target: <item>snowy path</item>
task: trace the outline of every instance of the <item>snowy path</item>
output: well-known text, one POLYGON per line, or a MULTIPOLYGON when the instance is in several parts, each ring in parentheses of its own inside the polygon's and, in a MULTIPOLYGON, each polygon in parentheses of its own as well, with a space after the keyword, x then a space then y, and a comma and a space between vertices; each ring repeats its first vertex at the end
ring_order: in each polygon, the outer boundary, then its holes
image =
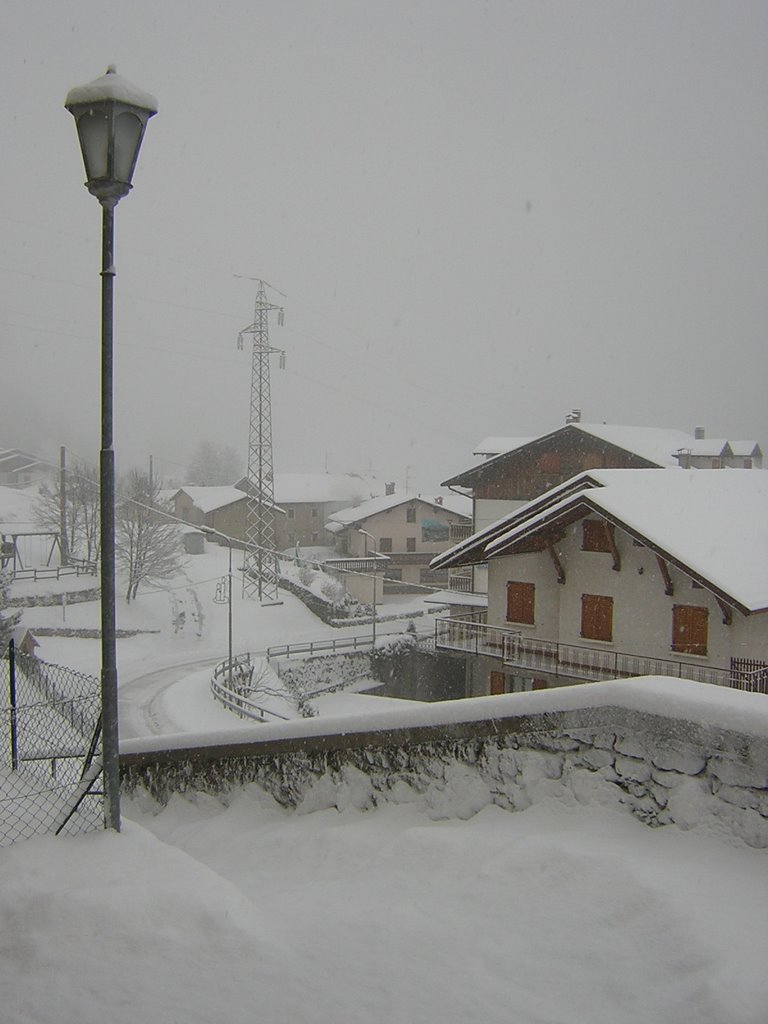
POLYGON ((169 696, 170 688, 191 683, 198 678, 202 669, 209 678, 210 670, 220 659, 207 658, 202 660, 188 661, 149 673, 122 685, 119 692, 119 707, 120 739, 126 739, 173 733, 184 731, 182 723, 174 716, 169 696))

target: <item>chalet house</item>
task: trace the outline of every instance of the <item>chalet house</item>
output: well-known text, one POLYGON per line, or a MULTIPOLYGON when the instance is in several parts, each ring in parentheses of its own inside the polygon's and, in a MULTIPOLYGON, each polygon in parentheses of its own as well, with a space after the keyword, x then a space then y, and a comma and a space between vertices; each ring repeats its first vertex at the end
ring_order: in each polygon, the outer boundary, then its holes
POLYGON ((385 592, 409 592, 419 585, 442 586, 447 582, 447 571, 430 569, 430 559, 448 546, 451 525, 470 525, 469 502, 459 496, 429 499, 421 496, 388 494, 333 513, 326 524, 327 531, 334 536, 339 553, 353 558, 367 557, 375 552, 389 558, 385 574, 385 592))
MULTIPOLYGON (((582 423, 574 414, 563 427, 537 438, 487 438, 476 447, 475 454, 483 457, 483 461, 443 482, 442 486, 471 495, 473 502, 473 530, 478 531, 531 500, 585 471, 612 468, 722 467, 733 466, 761 468, 763 455, 755 442, 705 442, 703 428, 697 427, 693 435, 671 429, 582 423), (717 451, 717 456, 699 457, 696 445, 704 445, 701 451, 717 451), (735 456, 734 445, 740 452, 749 451, 750 455, 735 456)), ((451 573, 450 587, 459 591, 485 592, 487 588, 484 567, 451 573)), ((462 539, 459 535, 450 538, 454 541, 462 539)))
POLYGON ((768 478, 765 474, 668 469, 664 470, 593 470, 547 492, 432 560, 436 570, 482 563, 488 564, 488 612, 439 621, 436 648, 466 657, 467 695, 505 692, 634 675, 661 674, 768 692, 768 478))

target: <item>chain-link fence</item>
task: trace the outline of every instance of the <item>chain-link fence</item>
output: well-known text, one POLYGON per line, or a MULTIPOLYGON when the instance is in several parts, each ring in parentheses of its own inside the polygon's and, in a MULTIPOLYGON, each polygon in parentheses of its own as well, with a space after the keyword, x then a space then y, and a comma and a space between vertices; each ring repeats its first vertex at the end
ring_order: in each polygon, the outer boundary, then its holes
POLYGON ((72 834, 103 828, 103 798, 101 778, 100 719, 100 687, 97 679, 65 667, 48 664, 30 655, 15 651, 12 642, 0 661, 0 686, 5 697, 0 699, 0 847, 41 833, 72 834))

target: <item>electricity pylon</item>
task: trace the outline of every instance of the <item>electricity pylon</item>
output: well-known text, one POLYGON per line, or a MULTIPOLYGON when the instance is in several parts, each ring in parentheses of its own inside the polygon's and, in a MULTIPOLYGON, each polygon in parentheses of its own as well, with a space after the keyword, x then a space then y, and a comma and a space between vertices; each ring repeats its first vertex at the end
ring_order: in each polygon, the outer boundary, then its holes
POLYGON ((264 280, 258 279, 259 287, 255 302, 254 322, 239 333, 238 348, 244 348, 244 335, 253 335, 249 441, 247 479, 245 571, 243 577, 244 596, 253 599, 258 598, 262 604, 278 604, 278 576, 275 549, 273 455, 272 446, 270 356, 279 352, 281 369, 285 364, 285 352, 269 345, 269 313, 277 310, 279 326, 283 323, 284 310, 267 299, 264 280))

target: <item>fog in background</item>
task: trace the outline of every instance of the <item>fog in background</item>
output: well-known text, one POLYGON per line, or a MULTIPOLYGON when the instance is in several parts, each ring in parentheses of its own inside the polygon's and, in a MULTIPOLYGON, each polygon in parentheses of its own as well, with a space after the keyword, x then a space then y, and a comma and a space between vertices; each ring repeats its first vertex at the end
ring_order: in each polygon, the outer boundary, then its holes
POLYGON ((423 490, 473 463, 472 448, 486 435, 532 435, 558 428, 572 407, 581 407, 584 420, 691 428, 701 422, 712 436, 766 441, 768 287, 768 6, 763 2, 540 0, 343 0, 189 3, 4 0, 0 40, 0 310, 1 366, 0 447, 20 447, 57 459, 59 445, 95 461, 99 443, 100 206, 87 192, 73 119, 62 105, 69 89, 101 76, 108 65, 159 100, 160 111, 148 127, 131 194, 116 208, 116 449, 120 471, 155 460, 156 473, 179 480, 200 440, 233 446, 247 460, 251 347, 237 351, 237 333, 252 322, 257 276, 275 286, 269 297, 285 306, 285 327, 272 322, 270 341, 286 351, 286 370, 271 370, 275 472, 358 471, 423 490))

